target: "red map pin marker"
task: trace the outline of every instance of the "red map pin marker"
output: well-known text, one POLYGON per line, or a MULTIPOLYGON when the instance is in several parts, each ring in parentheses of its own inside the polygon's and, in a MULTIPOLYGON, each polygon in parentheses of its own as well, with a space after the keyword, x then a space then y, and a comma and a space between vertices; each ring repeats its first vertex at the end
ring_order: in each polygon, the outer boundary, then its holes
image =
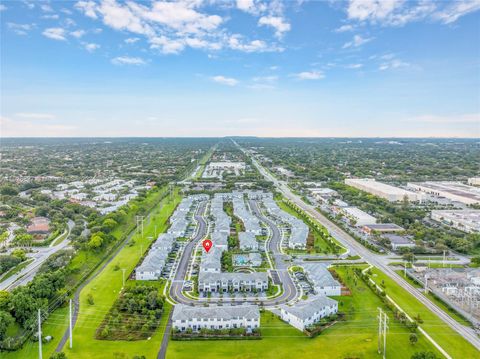
POLYGON ((209 239, 207 239, 203 241, 202 244, 207 253, 208 253, 212 246, 212 241, 209 239))

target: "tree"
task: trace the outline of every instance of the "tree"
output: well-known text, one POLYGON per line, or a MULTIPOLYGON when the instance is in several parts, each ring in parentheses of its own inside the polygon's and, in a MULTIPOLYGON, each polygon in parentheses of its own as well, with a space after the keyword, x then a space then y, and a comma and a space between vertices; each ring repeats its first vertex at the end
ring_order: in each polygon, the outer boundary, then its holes
POLYGON ((67 357, 65 353, 63 352, 56 352, 52 354, 49 358, 50 359, 67 359, 67 357))
POLYGON ((118 225, 117 221, 111 218, 108 218, 104 220, 103 225, 108 231, 110 231, 118 225))
POLYGON ((24 250, 20 249, 16 249, 11 252, 12 256, 17 258, 21 260, 22 261, 26 260, 26 258, 27 258, 24 250))
POLYGON ((411 359, 440 359, 432 352, 427 352, 423 351, 425 352, 418 352, 414 353, 411 357, 411 359))
POLYGON ((415 333, 411 333, 409 337, 409 340, 412 345, 416 344, 418 341, 418 337, 415 333))
POLYGON ((4 186, 0 187, 0 194, 2 195, 11 196, 15 196, 18 194, 18 190, 12 186, 10 185, 2 185, 4 186))
POLYGON ((93 235, 87 245, 88 248, 92 250, 96 250, 102 247, 104 241, 100 231, 98 232, 93 235))
POLYGON ((0 311, 0 341, 4 339, 8 328, 13 322, 13 319, 10 313, 4 311, 0 311))

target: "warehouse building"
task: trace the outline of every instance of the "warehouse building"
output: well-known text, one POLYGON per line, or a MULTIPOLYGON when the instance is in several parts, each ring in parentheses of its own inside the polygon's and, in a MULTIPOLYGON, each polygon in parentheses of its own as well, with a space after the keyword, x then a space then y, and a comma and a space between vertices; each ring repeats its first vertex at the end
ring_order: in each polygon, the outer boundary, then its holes
POLYGON ((431 212, 431 217, 432 219, 445 224, 462 231, 469 233, 480 232, 480 210, 435 210, 431 212))
POLYGON ((409 191, 396 187, 380 182, 378 182, 374 179, 345 179, 345 184, 377 196, 385 199, 391 202, 395 202, 402 201, 406 198, 409 202, 421 202, 423 199, 423 195, 415 192, 409 191))
POLYGON ((455 202, 459 202, 467 205, 480 204, 480 188, 473 187, 459 182, 441 181, 426 181, 428 182, 414 183, 408 183, 407 186, 412 189, 417 191, 426 193, 431 195, 448 199, 455 202))
POLYGON ((376 219, 376 218, 363 211, 356 207, 347 207, 342 209, 342 213, 350 220, 355 222, 355 226, 359 227, 371 224, 375 224, 377 220, 376 219))

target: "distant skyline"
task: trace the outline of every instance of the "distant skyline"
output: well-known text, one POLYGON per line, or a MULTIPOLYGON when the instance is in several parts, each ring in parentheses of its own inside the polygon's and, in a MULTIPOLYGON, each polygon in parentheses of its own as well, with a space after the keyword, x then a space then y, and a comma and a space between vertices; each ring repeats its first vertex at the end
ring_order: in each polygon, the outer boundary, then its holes
POLYGON ((0 106, 0 136, 5 137, 212 137, 237 136, 290 137, 480 137, 480 0, 440 1, 367 0, 333 1, 241 1, 189 0, 178 2, 154 1, 76 1, 0 1, 1 37, 0 106))

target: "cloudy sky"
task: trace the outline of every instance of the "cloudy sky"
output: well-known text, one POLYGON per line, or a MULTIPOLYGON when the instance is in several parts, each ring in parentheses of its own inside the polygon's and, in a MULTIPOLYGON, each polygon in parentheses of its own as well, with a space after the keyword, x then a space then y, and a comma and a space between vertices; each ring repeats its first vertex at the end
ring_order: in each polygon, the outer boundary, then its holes
POLYGON ((1 136, 215 136, 238 135, 276 136, 344 136, 480 137, 480 0, 439 1, 369 0, 332 1, 287 1, 240 0, 236 1, 192 0, 178 2, 133 0, 73 1, 1 1, 1 85, 1 136))

